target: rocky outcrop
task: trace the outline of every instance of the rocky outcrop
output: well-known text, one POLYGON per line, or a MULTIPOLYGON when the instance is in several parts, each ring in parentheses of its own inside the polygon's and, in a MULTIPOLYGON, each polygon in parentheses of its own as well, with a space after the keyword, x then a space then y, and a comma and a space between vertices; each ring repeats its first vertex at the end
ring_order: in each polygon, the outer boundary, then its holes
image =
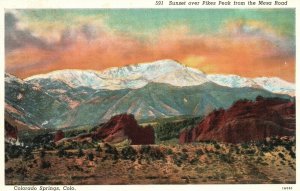
POLYGON ((59 141, 65 137, 64 132, 62 130, 58 130, 58 132, 57 130, 54 136, 54 142, 58 142, 59 141))
POLYGON ((11 142, 16 142, 18 139, 18 131, 17 127, 15 127, 12 125, 7 121, 5 121, 5 140, 11 142))
POLYGON ((106 123, 103 124, 99 126, 93 134, 93 139, 100 140, 110 143, 116 143, 124 141, 126 139, 130 140, 131 144, 133 145, 150 144, 154 144, 155 140, 154 131, 153 127, 150 126, 144 127, 139 126, 133 115, 129 114, 121 114, 113 117, 106 123))
POLYGON ((294 136, 295 134, 296 123, 295 114, 295 103, 288 100, 277 98, 263 98, 259 96, 255 101, 249 101, 245 100, 239 101, 232 105, 229 109, 225 110, 222 109, 211 113, 195 127, 191 129, 187 129, 180 133, 179 142, 181 143, 186 143, 212 140, 221 142, 238 143, 261 140, 267 137, 276 136, 294 136))

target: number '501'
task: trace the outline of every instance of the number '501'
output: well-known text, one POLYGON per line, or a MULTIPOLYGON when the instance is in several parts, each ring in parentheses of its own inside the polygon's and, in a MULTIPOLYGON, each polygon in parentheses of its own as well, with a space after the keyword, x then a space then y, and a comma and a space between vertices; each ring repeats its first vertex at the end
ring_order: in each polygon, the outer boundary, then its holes
POLYGON ((156 0, 155 5, 163 5, 163 1, 157 1, 156 0))

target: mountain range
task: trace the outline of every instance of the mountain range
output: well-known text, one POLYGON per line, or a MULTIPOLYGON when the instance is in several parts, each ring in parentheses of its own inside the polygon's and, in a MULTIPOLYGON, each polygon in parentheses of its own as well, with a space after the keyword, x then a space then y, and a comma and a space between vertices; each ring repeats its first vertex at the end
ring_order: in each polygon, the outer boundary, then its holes
POLYGON ((295 89, 295 84, 288 82, 276 77, 271 77, 247 78, 235 75, 210 74, 206 74, 200 71, 183 65, 173 60, 161 60, 156 62, 125 66, 127 67, 119 67, 110 68, 103 71, 81 70, 60 70, 44 74, 36 75, 25 79, 24 81, 48 87, 53 85, 53 81, 61 83, 72 88, 81 87, 88 87, 94 89, 119 90, 120 89, 138 89, 152 82, 169 84, 173 86, 183 87, 184 86, 194 86, 203 84, 207 82, 213 82, 222 86, 238 88, 241 87, 247 87, 260 88, 274 93, 294 95, 295 89))
POLYGON ((34 76, 21 80, 9 74, 5 74, 5 115, 13 118, 20 123, 25 124, 32 128, 58 128, 88 125, 96 125, 109 119, 113 116, 123 113, 132 113, 137 120, 151 119, 185 115, 205 115, 217 108, 228 108, 236 101, 242 99, 254 99, 259 95, 266 97, 272 97, 291 98, 295 93, 295 85, 275 77, 247 78, 234 75, 222 75, 218 74, 208 75, 198 70, 184 66, 173 60, 162 60, 157 62, 134 65, 117 68, 111 68, 103 71, 77 70, 62 70, 34 76))

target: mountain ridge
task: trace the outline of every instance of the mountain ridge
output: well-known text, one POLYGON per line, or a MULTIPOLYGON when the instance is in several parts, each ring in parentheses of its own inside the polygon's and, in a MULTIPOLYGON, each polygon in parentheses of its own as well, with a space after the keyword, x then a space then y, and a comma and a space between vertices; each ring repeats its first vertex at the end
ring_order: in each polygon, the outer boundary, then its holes
POLYGON ((106 69, 102 71, 70 69, 54 71, 46 74, 40 74, 26 78, 24 81, 45 86, 51 82, 56 81, 62 82, 73 88, 80 87, 89 87, 95 89, 106 89, 110 90, 129 89, 136 89, 141 88, 151 82, 164 83, 179 87, 200 85, 206 82, 210 81, 223 86, 232 87, 250 87, 259 88, 276 93, 287 94, 293 96, 295 95, 295 85, 292 83, 281 79, 277 77, 268 77, 248 78, 231 74, 226 75, 224 74, 206 74, 196 69, 185 66, 173 60, 168 59, 148 63, 144 63, 122 67, 115 67, 106 69))
MULTIPOLYGON (((144 84, 139 88, 135 88, 109 89, 93 89, 90 85, 89 81, 81 86, 73 86, 62 81, 53 79, 41 78, 35 81, 30 80, 24 81, 10 74, 5 74, 5 102, 10 106, 5 111, 21 122, 25 123, 36 122, 32 125, 45 128, 49 128, 56 127, 61 128, 88 124, 95 125, 111 118, 109 117, 124 113, 128 113, 133 114, 137 120, 149 120, 157 118, 190 115, 198 116, 207 114, 215 109, 222 108, 228 108, 231 104, 240 99, 248 99, 253 100, 259 95, 266 97, 279 97, 291 99, 289 95, 274 93, 258 86, 252 87, 235 87, 223 86, 205 79, 205 73, 197 73, 192 69, 191 74, 189 68, 183 66, 171 60, 167 65, 166 69, 171 78, 164 78, 164 72, 157 74, 153 80, 144 84), (184 67, 184 79, 183 81, 175 75, 184 67), (168 83, 163 83, 165 79, 169 80, 174 78, 176 85, 168 83), (187 84, 185 87, 175 81, 177 80, 187 84), (187 83, 190 81, 196 81, 195 83, 187 83), (19 110, 23 112, 13 112, 19 110), (199 78, 200 82, 196 80, 199 78)), ((163 60, 158 67, 153 62, 149 68, 157 68, 151 72, 157 73, 161 66, 165 66, 163 60)), ((140 70, 131 65, 126 71, 133 74, 140 70)), ((135 85, 135 81, 128 81, 120 85, 124 87, 130 83, 135 85)), ((122 71, 116 75, 121 76, 126 75, 122 71)), ((76 81, 79 83, 83 78, 76 81)), ((73 79, 65 78, 68 81, 73 79)), ((116 86, 118 81, 114 81, 116 86)), ((131 78, 137 79, 137 76, 131 78)), ((143 74, 138 72, 139 75, 143 74)))

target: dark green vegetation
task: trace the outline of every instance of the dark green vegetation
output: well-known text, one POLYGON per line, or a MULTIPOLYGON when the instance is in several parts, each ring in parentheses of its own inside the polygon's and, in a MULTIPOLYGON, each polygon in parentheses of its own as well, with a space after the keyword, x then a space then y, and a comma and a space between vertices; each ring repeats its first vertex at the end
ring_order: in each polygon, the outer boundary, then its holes
POLYGON ((177 142, 178 144, 178 140, 179 134, 182 129, 194 127, 197 124, 202 120, 202 117, 194 117, 192 118, 187 118, 183 119, 179 118, 180 119, 175 119, 172 121, 171 121, 168 119, 165 120, 161 119, 154 125, 154 128, 156 136, 156 142, 158 143, 162 142, 166 143, 166 141, 169 142, 177 142))

